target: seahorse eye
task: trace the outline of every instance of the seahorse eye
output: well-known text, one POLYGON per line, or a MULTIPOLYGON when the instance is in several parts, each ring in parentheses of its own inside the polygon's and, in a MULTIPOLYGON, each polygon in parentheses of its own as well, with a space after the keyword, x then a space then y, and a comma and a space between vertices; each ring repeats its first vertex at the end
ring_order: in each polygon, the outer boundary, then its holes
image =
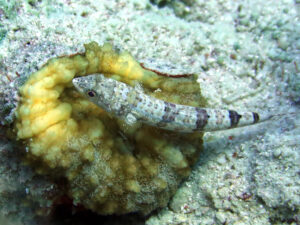
POLYGON ((88 91, 88 95, 91 97, 93 97, 97 94, 93 91, 88 91))

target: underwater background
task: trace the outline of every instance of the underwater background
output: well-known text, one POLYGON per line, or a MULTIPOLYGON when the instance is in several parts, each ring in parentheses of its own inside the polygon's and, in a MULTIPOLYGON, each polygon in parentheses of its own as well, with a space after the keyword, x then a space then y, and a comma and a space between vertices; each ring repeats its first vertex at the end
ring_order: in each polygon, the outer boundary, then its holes
MULTIPOLYGON (((300 216, 300 82, 300 33, 299 12, 300 2, 296 0, 261 1, 199 0, 103 0, 99 1, 85 0, 34 0, 10 1, 0 0, 0 122, 1 126, 0 139, 0 224, 192 224, 299 224, 300 216), (189 174, 174 192, 167 206, 157 209, 146 215, 132 213, 123 215, 99 215, 82 207, 80 202, 75 203, 63 194, 68 188, 63 179, 53 180, 53 176, 34 169, 36 165, 32 165, 23 159, 27 153, 26 143, 15 141, 15 109, 19 102, 18 89, 31 74, 41 69, 49 59, 85 52, 83 45, 94 41, 101 45, 108 43, 112 44, 116 50, 127 51, 139 62, 149 59, 153 59, 170 64, 187 74, 196 74, 201 93, 205 101, 205 107, 259 112, 278 115, 269 121, 252 126, 229 130, 205 133, 203 137, 203 145, 189 174)), ((177 161, 176 155, 167 155, 169 161, 177 161)), ((75 180, 80 188, 86 183, 75 180)))

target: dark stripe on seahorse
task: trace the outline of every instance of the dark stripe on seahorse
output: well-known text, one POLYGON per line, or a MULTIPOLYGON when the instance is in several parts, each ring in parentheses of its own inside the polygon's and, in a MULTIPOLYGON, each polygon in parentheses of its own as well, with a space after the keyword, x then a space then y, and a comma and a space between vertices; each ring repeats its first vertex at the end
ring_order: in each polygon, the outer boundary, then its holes
POLYGON ((253 120, 254 122, 252 123, 256 123, 259 122, 259 115, 257 113, 253 112, 252 111, 253 116, 253 120))
POLYGON ((232 128, 237 126, 239 122, 239 121, 242 116, 237 113, 237 112, 233 110, 229 110, 229 115, 231 124, 230 127, 232 128))
POLYGON ((206 125, 208 121, 209 116, 206 110, 202 109, 198 107, 196 107, 197 118, 196 125, 196 129, 194 130, 204 130, 204 128, 206 125))

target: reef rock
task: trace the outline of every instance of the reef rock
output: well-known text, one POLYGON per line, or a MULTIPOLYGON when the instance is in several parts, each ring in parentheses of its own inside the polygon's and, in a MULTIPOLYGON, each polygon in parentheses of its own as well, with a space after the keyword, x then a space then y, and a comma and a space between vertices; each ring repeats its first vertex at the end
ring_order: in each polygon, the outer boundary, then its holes
POLYGON ((86 53, 52 59, 38 71, 32 74, 20 89, 20 101, 16 113, 15 132, 18 140, 23 140, 28 150, 26 159, 39 173, 51 175, 55 178, 65 178, 67 182, 67 191, 74 204, 79 204, 100 214, 122 214, 132 212, 148 213, 155 209, 166 205, 182 180, 189 175, 192 166, 195 162, 202 147, 202 133, 183 134, 166 131, 140 124, 129 125, 104 111, 80 95, 72 85, 72 78, 99 72, 133 86, 140 85, 144 92, 155 97, 176 103, 203 107, 205 102, 201 95, 199 87, 193 76, 185 78, 172 78, 160 76, 154 72, 143 68, 128 52, 118 53, 109 45, 99 46, 93 42, 85 46, 86 53))

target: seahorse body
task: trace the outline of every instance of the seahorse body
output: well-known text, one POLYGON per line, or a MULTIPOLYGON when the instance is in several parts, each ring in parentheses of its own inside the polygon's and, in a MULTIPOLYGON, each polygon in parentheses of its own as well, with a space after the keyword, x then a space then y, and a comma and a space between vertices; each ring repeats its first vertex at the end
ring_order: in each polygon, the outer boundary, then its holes
POLYGON ((202 108, 176 104, 157 99, 146 94, 141 91, 116 80, 108 78, 101 74, 94 74, 89 76, 73 78, 73 84, 78 91, 104 110, 117 116, 123 119, 128 123, 134 123, 138 121, 146 124, 164 129, 183 132, 208 131, 213 131, 245 126, 260 122, 270 118, 270 116, 260 117, 256 112, 237 112, 233 110, 223 110, 206 108, 202 108))

